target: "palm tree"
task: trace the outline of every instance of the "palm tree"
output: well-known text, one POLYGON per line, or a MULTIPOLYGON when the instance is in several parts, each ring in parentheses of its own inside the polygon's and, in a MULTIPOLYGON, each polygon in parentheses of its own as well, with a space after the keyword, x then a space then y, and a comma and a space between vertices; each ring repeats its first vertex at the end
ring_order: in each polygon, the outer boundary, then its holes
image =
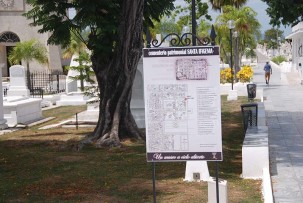
POLYGON ((71 32, 70 44, 69 45, 63 52, 63 58, 68 59, 66 58, 71 58, 74 54, 79 55, 81 55, 79 54, 87 49, 87 48, 81 37, 77 35, 73 32, 71 32))
POLYGON ((221 12, 222 7, 225 5, 227 5, 227 1, 230 1, 228 0, 209 0, 209 1, 212 6, 213 10, 217 10, 221 12))
POLYGON ((243 6, 247 3, 247 0, 209 0, 210 4, 211 4, 213 9, 216 10, 222 11, 223 6, 229 5, 233 6, 238 9, 243 6))
POLYGON ((230 0, 232 1, 232 5, 236 8, 238 9, 243 6, 247 3, 247 0, 230 0))
POLYGON ((10 63, 13 64, 19 64, 23 61, 25 61, 26 65, 27 77, 28 88, 31 89, 30 76, 29 62, 32 61, 36 61, 41 64, 48 64, 48 60, 47 51, 45 47, 45 46, 35 39, 30 40, 22 42, 18 42, 16 45, 9 54, 8 58, 10 63))
POLYGON ((235 23, 235 27, 233 31, 238 31, 238 50, 239 58, 242 57, 246 48, 255 49, 257 43, 257 39, 260 38, 260 24, 256 18, 257 13, 249 7, 242 7, 238 9, 232 6, 223 6, 223 13, 217 17, 215 25, 216 26, 217 36, 216 40, 218 45, 219 44, 221 48, 221 60, 227 62, 229 61, 230 57, 230 40, 229 29, 226 23, 230 20, 233 20, 235 23))

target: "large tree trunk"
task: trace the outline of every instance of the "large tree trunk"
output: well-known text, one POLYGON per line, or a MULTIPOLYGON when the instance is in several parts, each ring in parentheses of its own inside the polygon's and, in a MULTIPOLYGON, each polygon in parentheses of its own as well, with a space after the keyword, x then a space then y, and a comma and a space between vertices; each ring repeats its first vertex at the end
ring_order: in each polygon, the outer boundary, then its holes
POLYGON ((87 140, 99 147, 104 146, 120 146, 120 142, 122 139, 129 138, 144 139, 143 135, 139 130, 131 113, 130 109, 130 105, 133 81, 136 73, 137 65, 142 53, 143 44, 142 37, 142 28, 143 8, 144 0, 139 0, 135 1, 129 0, 124 0, 123 3, 120 24, 118 31, 119 38, 112 58, 104 59, 104 56, 93 53, 92 60, 93 66, 100 89, 100 110, 98 123, 93 133, 87 140))

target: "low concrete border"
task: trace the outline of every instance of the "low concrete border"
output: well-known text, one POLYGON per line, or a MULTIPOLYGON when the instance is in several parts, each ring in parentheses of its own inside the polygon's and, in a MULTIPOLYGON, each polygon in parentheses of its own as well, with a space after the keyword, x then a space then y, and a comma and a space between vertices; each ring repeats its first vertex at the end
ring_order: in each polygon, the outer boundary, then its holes
POLYGON ((273 203, 272 187, 271 182, 271 178, 269 168, 269 154, 268 131, 268 126, 266 126, 266 116, 265 112, 264 103, 260 102, 258 104, 258 126, 254 127, 248 127, 245 136, 243 143, 242 150, 242 178, 251 179, 262 179, 262 192, 265 203, 273 203))

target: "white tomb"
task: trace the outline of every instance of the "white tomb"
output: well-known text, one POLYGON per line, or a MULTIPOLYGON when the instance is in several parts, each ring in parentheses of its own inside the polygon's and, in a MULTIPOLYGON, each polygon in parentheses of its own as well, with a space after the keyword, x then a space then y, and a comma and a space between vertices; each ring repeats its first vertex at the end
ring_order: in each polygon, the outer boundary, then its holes
POLYGON ((42 115, 41 104, 42 99, 36 98, 29 98, 25 99, 21 97, 8 97, 4 99, 3 105, 4 117, 7 121, 7 123, 9 127, 13 127, 17 125, 18 124, 27 124, 43 119, 42 115))
POLYGON ((62 95, 60 96, 60 100, 56 102, 57 105, 62 106, 67 106, 72 105, 70 106, 81 105, 86 105, 89 98, 88 96, 85 96, 83 92, 71 92, 65 95, 62 95))
POLYGON ((19 96, 28 98, 30 94, 30 92, 28 88, 27 87, 26 80, 26 76, 25 74, 26 72, 24 67, 20 65, 15 65, 11 67, 10 68, 10 87, 8 91, 7 92, 7 96, 19 96))
POLYGON ((42 115, 41 104, 42 99, 38 98, 29 98, 30 94, 26 86, 25 67, 18 65, 10 67, 10 86, 7 92, 7 96, 3 100, 3 113, 9 127, 13 127, 19 124, 27 124, 42 119, 42 115))

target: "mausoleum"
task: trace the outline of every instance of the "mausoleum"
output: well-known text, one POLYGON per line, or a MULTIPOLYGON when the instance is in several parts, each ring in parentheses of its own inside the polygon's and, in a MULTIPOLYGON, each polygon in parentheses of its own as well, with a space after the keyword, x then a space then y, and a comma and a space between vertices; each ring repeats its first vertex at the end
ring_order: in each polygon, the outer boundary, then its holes
MULTIPOLYGON (((48 57, 49 65, 42 65, 35 62, 30 62, 29 66, 31 70, 44 70, 48 68, 51 70, 62 70, 60 47, 52 45, 47 45, 47 40, 49 36, 49 33, 39 34, 37 27, 31 27, 28 25, 32 22, 21 15, 30 9, 30 6, 26 4, 26 0, 0 0, 0 63, 3 63, 2 74, 3 77, 9 77, 9 68, 11 65, 8 61, 8 54, 16 44, 18 42, 27 41, 32 39, 36 39, 42 43, 47 49, 48 53, 48 57)), ((20 64, 24 66, 27 64, 20 64)))

